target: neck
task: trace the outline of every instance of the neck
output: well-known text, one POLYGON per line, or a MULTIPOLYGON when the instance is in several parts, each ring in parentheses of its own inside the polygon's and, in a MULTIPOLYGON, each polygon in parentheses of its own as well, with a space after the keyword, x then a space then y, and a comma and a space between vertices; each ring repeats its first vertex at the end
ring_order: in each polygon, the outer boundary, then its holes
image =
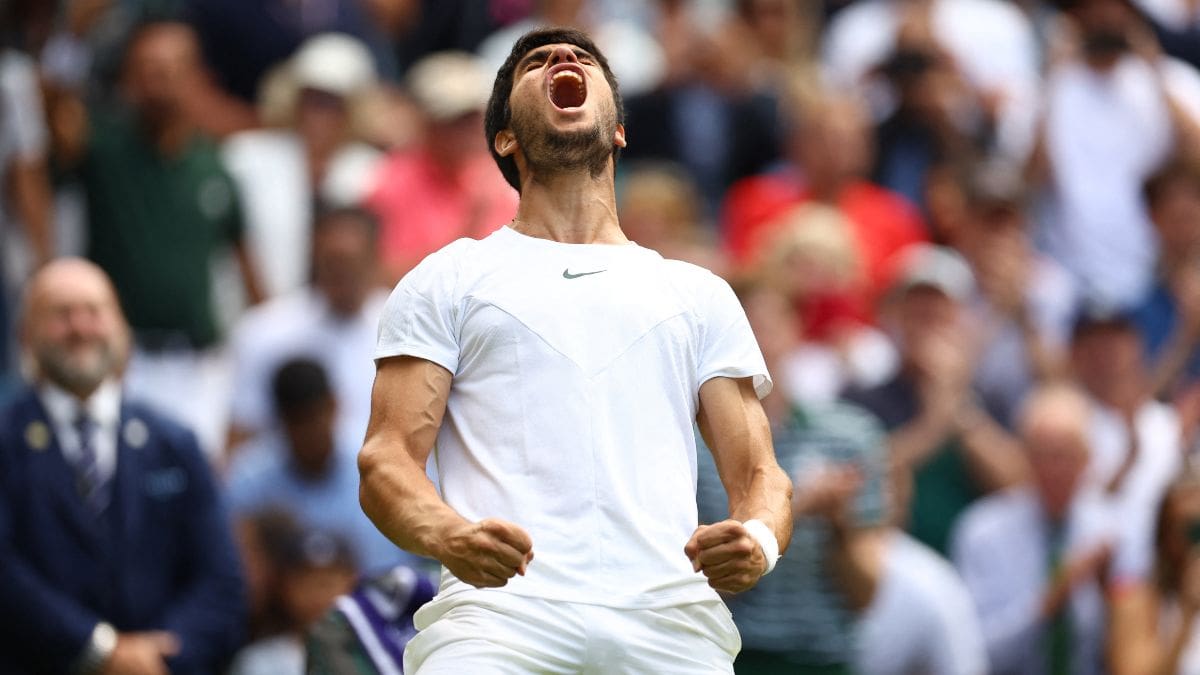
POLYGON ((182 151, 192 133, 192 126, 182 118, 175 119, 159 122, 154 122, 147 120, 143 122, 143 127, 149 139, 159 152, 167 156, 173 156, 182 151))
POLYGON ((531 177, 523 181, 519 206, 512 228, 523 234, 565 243, 626 243, 628 240, 620 228, 617 216, 614 182, 611 167, 595 178, 586 170, 550 176, 531 177))

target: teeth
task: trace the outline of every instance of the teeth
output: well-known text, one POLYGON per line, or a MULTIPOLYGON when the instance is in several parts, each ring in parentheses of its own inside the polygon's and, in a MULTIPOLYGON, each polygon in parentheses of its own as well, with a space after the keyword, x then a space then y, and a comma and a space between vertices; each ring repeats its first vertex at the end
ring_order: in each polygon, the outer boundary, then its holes
POLYGON ((560 71, 553 76, 553 79, 556 83, 560 78, 568 77, 573 79, 580 85, 582 85, 583 81, 582 77, 574 71, 564 70, 565 71, 560 71))

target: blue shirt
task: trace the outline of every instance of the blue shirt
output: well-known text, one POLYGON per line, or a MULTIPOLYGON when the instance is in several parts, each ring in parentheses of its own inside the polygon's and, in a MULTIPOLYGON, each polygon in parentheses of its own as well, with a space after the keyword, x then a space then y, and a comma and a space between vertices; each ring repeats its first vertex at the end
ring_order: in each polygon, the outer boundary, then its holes
POLYGON ((333 451, 326 475, 314 481, 302 476, 293 468, 285 440, 277 433, 267 435, 265 441, 246 448, 231 468, 227 484, 228 502, 235 517, 246 517, 275 507, 291 514, 303 525, 342 536, 350 544, 362 571, 382 571, 400 563, 417 564, 417 558, 400 549, 380 533, 362 511, 359 501, 359 477, 354 453, 341 448, 333 451))

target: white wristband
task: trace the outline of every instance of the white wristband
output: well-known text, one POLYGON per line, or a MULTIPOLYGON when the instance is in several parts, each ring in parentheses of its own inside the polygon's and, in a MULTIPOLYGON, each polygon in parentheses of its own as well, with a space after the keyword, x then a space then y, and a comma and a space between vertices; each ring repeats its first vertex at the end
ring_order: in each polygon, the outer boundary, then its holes
POLYGON ((766 559, 766 568, 762 575, 770 573, 775 567, 780 556, 777 538, 767 525, 757 518, 742 523, 748 534, 758 542, 766 559))

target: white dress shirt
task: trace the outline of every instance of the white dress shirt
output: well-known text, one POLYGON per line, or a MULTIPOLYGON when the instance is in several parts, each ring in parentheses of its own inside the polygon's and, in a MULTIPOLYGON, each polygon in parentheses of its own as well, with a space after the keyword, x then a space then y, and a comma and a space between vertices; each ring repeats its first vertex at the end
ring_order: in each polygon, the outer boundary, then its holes
MULTIPOLYGON (((106 482, 114 475, 117 459, 117 436, 120 419, 121 389, 116 380, 106 380, 82 405, 95 424, 91 446, 94 450, 101 480, 106 482)), ((82 447, 80 436, 75 424, 82 409, 79 399, 53 384, 45 383, 39 388, 39 397, 50 421, 53 433, 64 456, 72 466, 77 465, 82 447)))
MULTIPOLYGON (((1051 525, 1033 488, 1021 487, 980 499, 962 515, 950 540, 951 557, 973 599, 987 649, 991 673, 998 675, 1043 675, 1049 664, 1049 651, 1046 644, 1052 623, 1039 616, 1049 577, 1051 525)), ((1099 584, 1090 579, 1077 585, 1068 600, 1071 642, 1071 674, 1092 675, 1100 671, 1105 624, 1104 602, 1099 584)), ((1103 496, 1093 491, 1086 491, 1076 496, 1065 525, 1063 550, 1059 558, 1065 563, 1113 540, 1111 510, 1103 496)))

